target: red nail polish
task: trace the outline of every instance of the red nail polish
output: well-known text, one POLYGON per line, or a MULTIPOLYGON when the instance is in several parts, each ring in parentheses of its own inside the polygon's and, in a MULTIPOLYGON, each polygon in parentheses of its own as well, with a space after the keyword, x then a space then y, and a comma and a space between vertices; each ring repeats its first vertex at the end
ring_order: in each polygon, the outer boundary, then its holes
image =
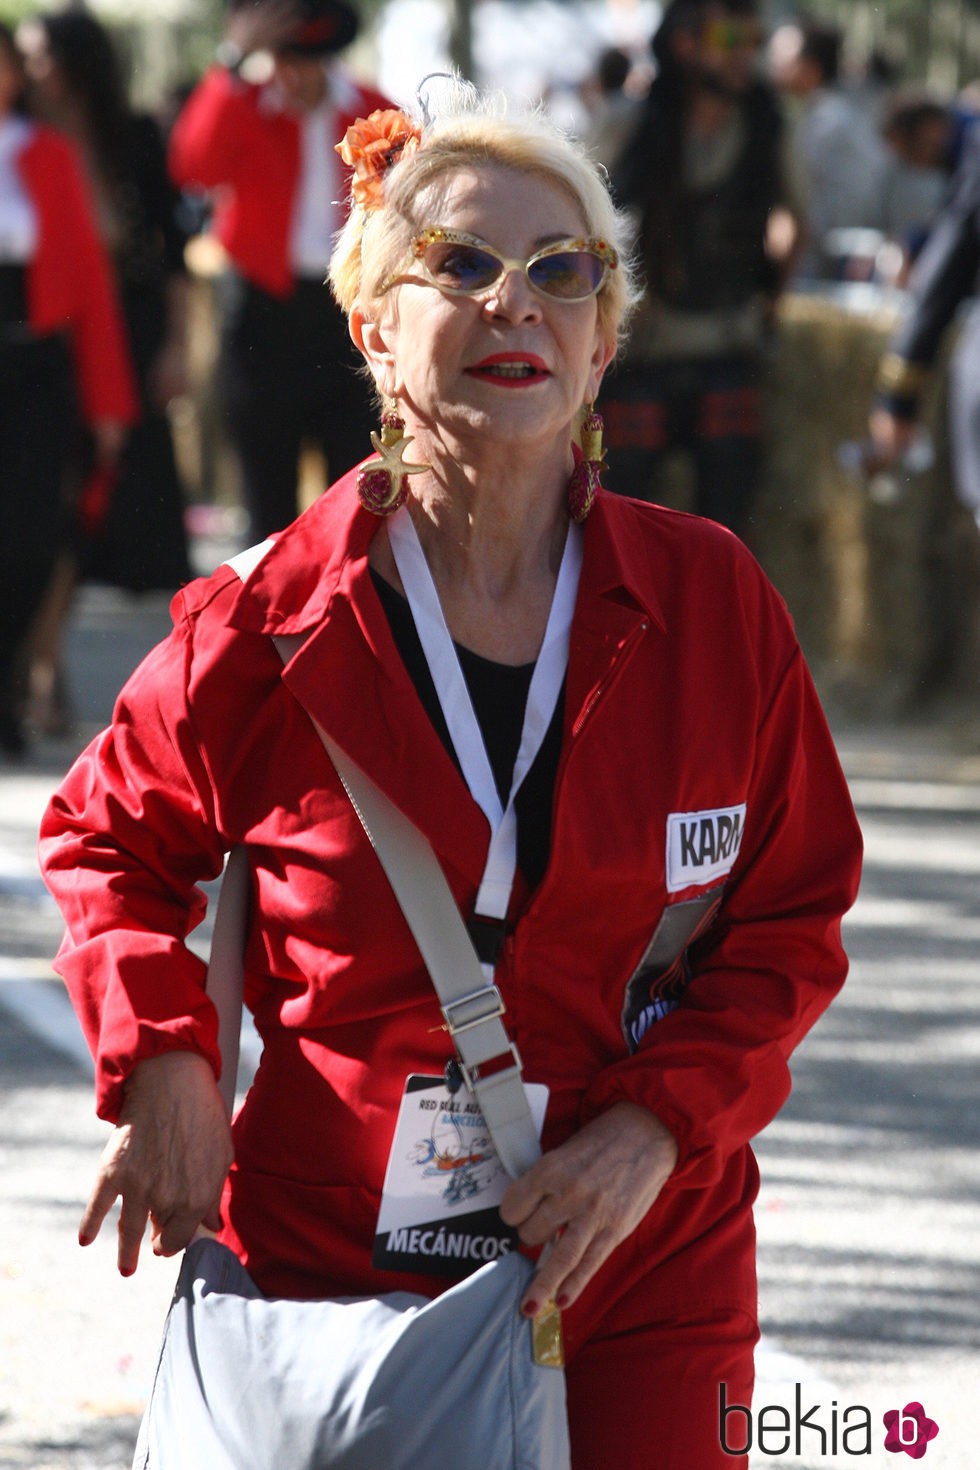
POLYGON ((93 1243, 94 1237, 80 1232, 78 1238, 78 1242, 81 1247, 87 1247, 93 1243))
POLYGON ((563 1310, 569 1305, 569 1297, 567 1293, 563 1293, 557 1297, 556 1302, 557 1307, 561 1310, 563 1310))
POLYGON ((538 1303, 534 1301, 528 1301, 523 1305, 522 1310, 525 1316, 529 1318, 536 1318, 539 1308, 538 1303))

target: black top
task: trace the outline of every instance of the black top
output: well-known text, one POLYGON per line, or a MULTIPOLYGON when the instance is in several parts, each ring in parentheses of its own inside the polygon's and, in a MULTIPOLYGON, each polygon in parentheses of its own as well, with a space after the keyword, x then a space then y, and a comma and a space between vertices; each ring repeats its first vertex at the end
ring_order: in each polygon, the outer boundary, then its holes
POLYGON ((638 211, 640 218, 640 244, 649 295, 680 310, 711 311, 742 307, 760 292, 771 293, 777 285, 776 273, 765 248, 767 223, 773 208, 784 196, 781 155, 782 117, 771 86, 759 80, 735 101, 744 124, 744 142, 727 176, 703 190, 689 187, 683 171, 686 106, 683 82, 663 71, 649 87, 637 129, 613 170, 613 185, 617 203, 638 211))
POLYGON ((27 273, 25 264, 17 262, 0 262, 0 330, 4 327, 24 327, 28 320, 28 311, 26 277, 27 273))
MULTIPOLYGON (((475 711, 501 803, 506 806, 521 738, 525 711, 534 665, 508 666, 485 658, 454 642, 459 662, 475 711)), ((564 708, 564 684, 545 738, 514 802, 518 825, 518 868, 532 890, 542 879, 550 854, 552 799, 560 751, 564 708)), ((424 707, 451 758, 462 773, 407 599, 372 569, 372 579, 377 590, 399 652, 424 707)))
POLYGON ((149 114, 133 114, 119 138, 114 197, 119 237, 113 251, 122 306, 141 395, 147 398, 147 375, 164 343, 168 328, 168 284, 186 274, 185 255, 188 233, 183 224, 180 193, 169 178, 166 159, 166 145, 161 129, 149 114))

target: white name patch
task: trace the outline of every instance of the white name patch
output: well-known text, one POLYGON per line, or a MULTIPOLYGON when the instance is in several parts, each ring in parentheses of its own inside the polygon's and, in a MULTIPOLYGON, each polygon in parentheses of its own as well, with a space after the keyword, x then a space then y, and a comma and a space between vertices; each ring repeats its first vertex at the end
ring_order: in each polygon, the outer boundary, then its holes
POLYGON ((737 806, 686 813, 671 813, 667 820, 667 891, 674 893, 693 885, 704 885, 728 874, 736 862, 742 838, 746 813, 746 803, 737 806))

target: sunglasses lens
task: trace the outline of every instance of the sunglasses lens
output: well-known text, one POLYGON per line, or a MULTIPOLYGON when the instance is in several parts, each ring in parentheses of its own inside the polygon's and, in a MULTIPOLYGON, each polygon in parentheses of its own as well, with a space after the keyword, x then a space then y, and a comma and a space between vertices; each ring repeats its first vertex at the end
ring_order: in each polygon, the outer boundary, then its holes
MULTIPOLYGON (((426 275, 433 284, 449 294, 481 294, 499 281, 504 270, 514 269, 518 262, 506 262, 491 250, 469 242, 439 239, 428 242, 420 251, 426 275)), ((528 281, 536 290, 554 299, 572 301, 587 299, 598 291, 605 279, 606 265, 597 254, 585 249, 556 249, 529 260, 525 268, 528 281)))
POLYGON ((491 253, 476 246, 464 243, 434 242, 426 247, 423 258, 426 271, 432 281, 442 289, 452 292, 477 293, 488 288, 499 276, 502 262, 491 253))
POLYGON ((729 51, 745 47, 758 48, 762 41, 762 34, 759 27, 750 22, 716 20, 707 26, 705 33, 709 46, 716 50, 729 51))
POLYGON ((536 289, 550 296, 565 300, 581 300, 593 295, 601 286, 604 276, 604 266, 599 257, 588 251, 562 250, 540 257, 530 263, 527 269, 528 278, 536 289))

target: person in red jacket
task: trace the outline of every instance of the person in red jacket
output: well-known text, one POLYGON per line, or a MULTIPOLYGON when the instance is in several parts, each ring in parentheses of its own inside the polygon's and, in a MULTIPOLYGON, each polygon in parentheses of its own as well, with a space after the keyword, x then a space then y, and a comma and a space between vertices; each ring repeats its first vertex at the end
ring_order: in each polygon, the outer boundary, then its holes
POLYGON ((136 418, 137 402, 133 374, 108 257, 99 239, 80 164, 70 144, 58 134, 28 118, 21 109, 24 70, 10 29, 0 26, 0 486, 0 749, 18 755, 25 745, 14 687, 15 668, 24 638, 45 591, 59 548, 60 506, 76 408, 93 430, 96 468, 107 473, 122 449, 126 428, 136 418))
POLYGON ((223 63, 208 71, 176 120, 168 157, 173 180, 186 189, 218 190, 214 229, 231 262, 222 286, 222 363, 227 421, 241 464, 244 497, 256 538, 280 529, 296 515, 299 453, 304 439, 320 446, 333 479, 360 459, 370 428, 370 404, 344 320, 324 284, 333 238, 343 222, 341 169, 333 149, 356 115, 389 105, 380 94, 355 82, 332 58, 355 37, 357 14, 342 0, 261 0, 233 8, 218 55, 223 63), (247 57, 264 48, 273 52, 272 78, 261 84, 245 81, 240 70, 247 57))
POLYGON ((564 1313, 569 1416, 574 1470, 718 1470, 747 1463, 719 1439, 719 1398, 750 1404, 757 1313, 752 1208, 759 1177, 750 1142, 787 1100, 790 1053, 840 988, 846 972, 839 925, 857 890, 861 840, 841 770, 786 608, 746 548, 720 525, 605 492, 592 403, 635 291, 618 217, 597 169, 542 118, 502 117, 460 88, 421 126, 391 109, 358 123, 344 139, 356 205, 335 254, 330 279, 387 408, 376 453, 290 526, 177 596, 173 630, 122 690, 112 725, 81 757, 50 804, 40 833, 43 870, 68 922, 58 962, 97 1060, 99 1114, 115 1124, 80 1231, 89 1243, 120 1195, 119 1269, 133 1272, 148 1219, 158 1254, 178 1252, 204 1220, 268 1294, 302 1299, 403 1289, 437 1295, 448 1283, 424 1230, 380 1231, 387 1163, 410 1152, 392 1140, 409 1073, 439 1080, 454 1051, 418 947, 313 726, 316 721, 428 838, 499 993, 527 1081, 549 1089, 540 1160, 509 1185, 479 1253, 558 1240, 539 1261, 520 1305, 529 1318, 554 1301, 564 1313), (216 877, 230 848, 244 849, 251 877, 244 989, 265 1049, 231 1135, 218 1093, 217 1019, 187 937, 205 913, 199 882, 216 877))

